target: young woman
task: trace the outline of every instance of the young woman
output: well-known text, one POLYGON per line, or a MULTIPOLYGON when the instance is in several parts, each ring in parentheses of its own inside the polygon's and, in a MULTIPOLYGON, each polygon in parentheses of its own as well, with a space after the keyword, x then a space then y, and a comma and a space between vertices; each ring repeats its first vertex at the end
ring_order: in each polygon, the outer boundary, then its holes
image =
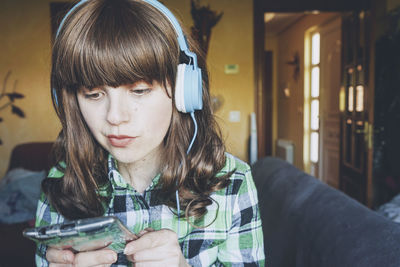
POLYGON ((60 250, 38 245, 36 260, 38 266, 110 266, 127 266, 133 262, 135 266, 219 266, 264 265, 263 239, 256 191, 248 165, 226 152, 210 108, 207 73, 204 66, 197 67, 198 50, 189 38, 185 38, 176 20, 167 9, 154 0, 86 0, 75 5, 61 23, 53 48, 51 82, 54 106, 63 127, 55 144, 54 155, 58 163, 50 172, 42 185, 43 193, 38 205, 36 226, 42 226, 74 219, 109 215, 116 216, 133 232, 141 236, 136 240, 127 243, 122 254, 107 248, 76 253, 69 250, 60 250))

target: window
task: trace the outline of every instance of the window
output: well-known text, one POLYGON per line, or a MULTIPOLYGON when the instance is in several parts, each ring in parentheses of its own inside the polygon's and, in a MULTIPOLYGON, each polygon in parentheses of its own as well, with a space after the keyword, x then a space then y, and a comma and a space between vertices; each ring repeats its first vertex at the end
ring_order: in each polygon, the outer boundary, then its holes
POLYGON ((304 157, 305 169, 312 175, 317 176, 318 172, 319 154, 319 147, 320 125, 319 119, 320 97, 320 34, 314 28, 306 32, 305 57, 305 100, 304 105, 305 109, 304 124, 305 133, 304 134, 304 157))

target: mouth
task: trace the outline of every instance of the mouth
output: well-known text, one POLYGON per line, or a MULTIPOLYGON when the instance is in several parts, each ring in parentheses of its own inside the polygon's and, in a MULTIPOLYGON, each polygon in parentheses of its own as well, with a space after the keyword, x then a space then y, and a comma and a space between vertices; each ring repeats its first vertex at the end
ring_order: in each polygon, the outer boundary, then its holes
POLYGON ((113 147, 117 147, 122 148, 127 146, 132 142, 134 141, 135 137, 124 135, 107 135, 109 142, 113 147))

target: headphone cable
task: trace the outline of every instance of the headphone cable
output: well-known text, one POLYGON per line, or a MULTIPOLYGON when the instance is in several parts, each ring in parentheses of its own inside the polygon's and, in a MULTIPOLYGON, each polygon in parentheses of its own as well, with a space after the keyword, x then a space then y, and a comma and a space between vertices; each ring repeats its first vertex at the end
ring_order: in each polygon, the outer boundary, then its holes
MULTIPOLYGON (((194 112, 191 112, 190 114, 193 121, 195 127, 193 136, 186 153, 188 155, 190 151, 197 136, 197 132, 198 128, 197 123, 194 112)), ((178 220, 177 227, 177 233, 178 239, 179 241, 180 229, 180 205, 179 198, 178 187, 175 193, 176 197, 177 215, 178 220)), ((178 184, 178 181, 177 182, 178 184)))

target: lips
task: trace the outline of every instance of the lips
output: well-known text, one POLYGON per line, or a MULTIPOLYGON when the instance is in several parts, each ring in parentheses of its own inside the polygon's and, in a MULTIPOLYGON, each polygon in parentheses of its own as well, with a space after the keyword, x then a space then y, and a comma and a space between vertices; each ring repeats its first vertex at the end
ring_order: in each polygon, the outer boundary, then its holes
POLYGON ((135 138, 135 137, 123 135, 108 135, 107 137, 111 145, 115 147, 120 147, 120 148, 128 146, 135 138))

